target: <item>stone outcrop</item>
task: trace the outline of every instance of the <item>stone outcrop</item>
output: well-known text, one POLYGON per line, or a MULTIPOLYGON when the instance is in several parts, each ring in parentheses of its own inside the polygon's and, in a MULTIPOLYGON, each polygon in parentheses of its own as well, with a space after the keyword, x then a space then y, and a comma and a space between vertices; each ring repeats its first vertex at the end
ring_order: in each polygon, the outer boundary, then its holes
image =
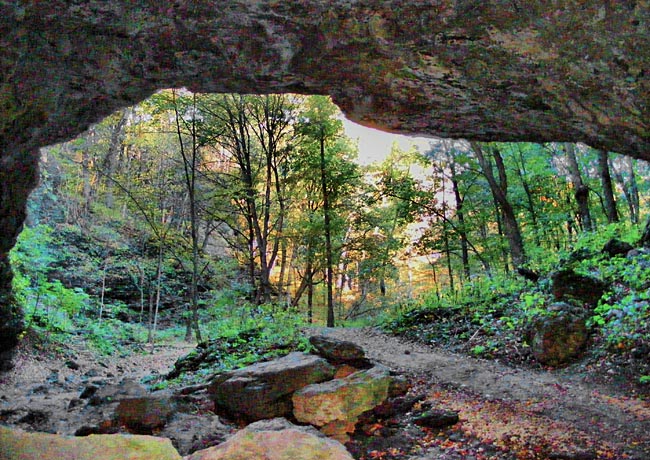
POLYGON ((560 366, 568 363, 583 350, 589 337, 585 316, 580 314, 566 304, 559 303, 550 307, 551 311, 549 314, 533 318, 527 328, 526 339, 536 360, 543 364, 551 366, 560 366))
POLYGON ((307 0, 299 2, 220 0, 157 2, 141 0, 85 1, 55 0, 47 2, 28 0, 19 2, 0 1, 0 257, 0 350, 11 349, 21 328, 21 317, 10 296, 11 273, 7 256, 24 221, 27 196, 36 183, 38 147, 73 137, 117 108, 136 103, 160 88, 185 86, 195 91, 256 93, 287 92, 330 94, 351 120, 387 130, 480 140, 581 141, 600 148, 650 160, 649 102, 650 10, 646 2, 548 1, 383 0, 364 2, 307 0))
POLYGON ((388 369, 379 365, 370 369, 357 372, 345 378, 307 386, 293 394, 294 415, 299 422, 306 423, 319 427, 323 433, 343 442, 347 441, 347 435, 353 432, 361 414, 374 408, 385 402, 388 396, 391 379, 388 369))
POLYGON ((635 248, 629 243, 619 240, 615 238, 612 238, 605 244, 601 252, 607 255, 612 258, 615 257, 622 257, 626 256, 628 252, 635 248))
POLYGON ((259 363, 237 370, 217 375, 213 380, 208 388, 208 392, 214 400, 217 411, 225 411, 231 415, 249 421, 254 421, 291 415, 293 409, 291 397, 294 392, 308 385, 329 380, 334 376, 335 368, 324 359, 317 356, 295 352, 272 361, 259 363))
POLYGON ((570 269, 564 269, 556 272, 551 275, 551 280, 552 284, 551 288, 553 296, 556 300, 580 302, 584 305, 594 308, 597 306, 598 302, 608 288, 608 284, 601 280, 592 276, 580 274, 570 269))
POLYGON ((353 458, 341 444, 325 437, 313 428, 296 426, 281 417, 276 419, 257 422, 248 426, 220 445, 207 449, 199 451, 189 456, 185 460, 246 460, 255 459, 278 460, 352 460, 353 458))
POLYGON ((119 435, 93 435, 86 437, 66 437, 52 434, 40 433, 28 433, 0 426, 0 457, 4 460, 32 460, 55 459, 96 460, 121 460, 127 458, 131 460, 181 460, 181 457, 168 439, 145 436, 119 435))
POLYGON ((459 417, 458 412, 454 411, 438 409, 431 409, 415 415, 413 421, 415 424, 420 426, 434 429, 438 429, 453 425, 459 422, 459 417))

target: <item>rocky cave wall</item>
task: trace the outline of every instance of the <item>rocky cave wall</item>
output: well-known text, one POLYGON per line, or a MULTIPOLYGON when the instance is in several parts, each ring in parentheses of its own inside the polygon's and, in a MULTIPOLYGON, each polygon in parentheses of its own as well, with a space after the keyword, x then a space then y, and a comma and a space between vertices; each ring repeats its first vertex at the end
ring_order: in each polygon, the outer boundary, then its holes
POLYGON ((0 321, 0 351, 14 347, 21 317, 11 306, 11 274, 7 256, 23 223, 26 197, 36 183, 38 147, 71 138, 119 107, 136 103, 160 88, 185 86, 194 91, 257 93, 282 92, 330 94, 351 120, 391 131, 483 140, 582 141, 593 146, 650 160, 648 121, 650 38, 650 10, 648 1, 398 0, 177 0, 166 2, 151 0, 75 1, 0 0, 0 321))

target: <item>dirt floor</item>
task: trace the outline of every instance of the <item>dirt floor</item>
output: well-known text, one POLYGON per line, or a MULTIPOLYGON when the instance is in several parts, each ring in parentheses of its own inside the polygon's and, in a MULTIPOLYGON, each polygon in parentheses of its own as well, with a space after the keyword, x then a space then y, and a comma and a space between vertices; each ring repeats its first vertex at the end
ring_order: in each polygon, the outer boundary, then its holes
MULTIPOLYGON (((368 357, 408 377, 412 394, 423 395, 431 407, 459 412, 460 422, 448 429, 413 431, 410 425, 399 426, 409 441, 391 445, 391 440, 373 436, 355 441, 347 447, 360 459, 378 458, 404 460, 447 459, 638 459, 650 459, 650 403, 634 394, 625 394, 622 389, 588 382, 588 376, 564 371, 541 371, 508 368, 493 361, 475 359, 407 342, 372 328, 311 329, 310 334, 323 333, 339 339, 353 342, 364 348, 368 357)), ((72 434, 83 420, 77 420, 69 402, 79 397, 79 391, 94 381, 118 383, 126 379, 137 381, 149 375, 167 373, 177 358, 194 348, 187 343, 157 347, 155 354, 139 353, 99 358, 82 344, 73 342, 59 350, 41 349, 37 354, 28 343, 18 352, 15 369, 0 376, 0 423, 18 426, 24 429, 72 434)))
MULTIPOLYGON (((461 422, 447 433, 432 433, 432 438, 424 440, 422 452, 410 459, 459 458, 541 458, 576 459, 618 458, 650 459, 650 403, 632 394, 621 393, 618 389, 587 382, 588 376, 562 371, 539 371, 509 368, 492 361, 480 360, 406 342, 372 328, 354 329, 339 328, 320 331, 339 339, 353 342, 364 348, 368 357, 410 377, 416 391, 424 392, 434 407, 458 411, 461 422)), ((376 457, 387 458, 391 456, 390 452, 377 452, 376 457)))

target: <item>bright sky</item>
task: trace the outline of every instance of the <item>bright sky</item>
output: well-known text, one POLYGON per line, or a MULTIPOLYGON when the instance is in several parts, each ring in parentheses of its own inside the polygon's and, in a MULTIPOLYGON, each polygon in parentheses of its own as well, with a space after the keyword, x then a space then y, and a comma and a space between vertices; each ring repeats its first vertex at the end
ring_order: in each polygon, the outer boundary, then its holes
POLYGON ((420 152, 424 152, 428 150, 430 139, 422 137, 415 137, 388 133, 359 125, 352 122, 344 118, 343 123, 347 136, 354 140, 358 140, 359 152, 359 164, 366 165, 375 162, 381 162, 390 152, 393 142, 397 142, 400 149, 407 150, 414 144, 419 148, 420 152))

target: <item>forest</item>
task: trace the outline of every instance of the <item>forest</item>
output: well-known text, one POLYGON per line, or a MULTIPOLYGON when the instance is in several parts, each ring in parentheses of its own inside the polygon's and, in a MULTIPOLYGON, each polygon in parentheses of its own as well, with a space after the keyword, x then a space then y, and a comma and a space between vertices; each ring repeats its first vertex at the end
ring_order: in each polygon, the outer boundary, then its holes
POLYGON ((167 379, 158 377, 146 382, 156 389, 195 384, 217 369, 230 369, 311 347, 302 330, 311 327, 371 327, 425 345, 526 369, 560 369, 578 362, 590 368, 599 382, 628 385, 636 395, 650 394, 650 225, 646 225, 650 203, 650 168, 647 162, 573 143, 492 143, 431 138, 427 149, 394 147, 379 160, 367 165, 358 161, 358 143, 346 135, 340 110, 326 96, 199 94, 183 90, 164 90, 136 106, 119 110, 74 140, 42 149, 40 185, 30 200, 28 221, 11 255, 16 295, 25 313, 25 338, 43 349, 62 347, 72 334, 82 335, 98 355, 152 354, 168 343, 211 344, 220 359, 167 379), (560 344, 563 352, 536 349, 536 334, 550 326, 552 335, 579 332, 560 344))

